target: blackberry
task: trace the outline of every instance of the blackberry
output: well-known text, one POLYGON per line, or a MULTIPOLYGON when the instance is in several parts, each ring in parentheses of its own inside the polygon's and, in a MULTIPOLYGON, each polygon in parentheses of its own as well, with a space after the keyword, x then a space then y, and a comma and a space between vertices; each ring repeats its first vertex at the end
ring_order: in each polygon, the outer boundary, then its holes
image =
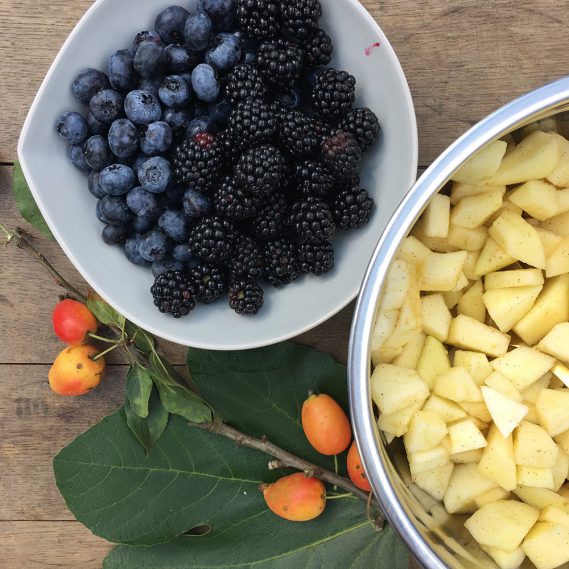
POLYGON ((221 148, 222 148, 224 163, 223 169, 229 173, 232 173, 237 162, 241 155, 241 148, 230 138, 230 134, 227 130, 218 135, 218 142, 221 148))
POLYGON ((300 267, 298 256, 298 250, 295 243, 286 239, 279 239, 266 243, 263 249, 264 265, 264 272, 266 277, 273 286, 278 287, 288 284, 294 281, 299 277, 300 267))
POLYGON ((229 135, 234 143, 243 148, 270 141, 275 132, 276 126, 276 117, 273 108, 269 105, 258 99, 247 99, 237 104, 232 113, 228 121, 228 125, 229 135))
POLYGON ((260 208, 252 228, 254 236, 258 239, 264 240, 273 239, 280 236, 283 232, 288 209, 288 203, 283 193, 277 193, 270 196, 265 205, 260 208))
POLYGON ((319 73, 312 95, 312 101, 315 112, 325 120, 334 122, 340 120, 351 111, 355 98, 355 87, 356 81, 354 77, 345 71, 339 71, 329 68, 319 73))
POLYGON ((283 39, 279 39, 273 41, 265 42, 260 45, 258 49, 257 60, 257 65, 260 72, 266 81, 278 88, 284 89, 291 86, 296 83, 300 76, 303 67, 304 59, 304 53, 298 46, 283 39))
POLYGON ((371 216, 374 204, 374 200, 371 198, 366 190, 353 187, 354 188, 344 190, 338 194, 331 204, 331 209, 335 220, 339 227, 345 230, 350 230, 359 228, 367 224, 371 216))
POLYGON ((216 214, 231 221, 243 221, 251 218, 255 216, 257 207, 257 201, 242 188, 238 187, 230 177, 226 177, 215 192, 213 198, 216 214))
POLYGON ((325 165, 336 178, 341 182, 348 181, 353 179, 358 176, 361 170, 361 164, 362 152, 356 140, 351 134, 344 132, 339 132, 325 141, 322 147, 322 154, 325 165))
POLYGON ((253 279, 237 279, 230 284, 228 295, 229 301, 229 305, 237 314, 244 315, 255 315, 262 308, 264 301, 264 292, 261 286, 253 279))
POLYGON ((272 0, 239 0, 237 11, 237 18, 239 25, 245 36, 259 40, 264 40, 273 38, 277 36, 281 28, 279 2, 272 0))
POLYGON ((169 271, 162 274, 157 277, 154 284, 151 288, 151 293, 154 299, 154 304, 161 312, 170 314, 175 318, 180 318, 189 314, 195 307, 194 290, 188 278, 182 273, 178 271, 169 271))
POLYGON ((240 101, 249 98, 263 98, 267 93, 267 87, 259 71, 252 65, 245 63, 240 63, 229 73, 226 79, 225 90, 226 96, 231 103, 235 104, 240 101))
POLYGON ((364 153, 368 148, 374 144, 379 136, 380 130, 380 125, 377 116, 368 108, 360 108, 352 110, 349 114, 340 124, 340 129, 353 135, 364 153))
POLYGON ((212 265, 206 264, 199 264, 190 270, 189 275, 189 279, 193 286, 197 300, 202 303, 207 304, 213 303, 221 297, 227 290, 225 275, 221 269, 212 265))
POLYGON ((292 205, 290 217, 288 221, 296 232, 303 240, 312 241, 319 241, 328 239, 335 233, 335 223, 331 212, 327 204, 318 198, 309 197, 302 201, 296 202, 292 205))
POLYGON ((331 173, 321 163, 310 160, 296 165, 295 182, 300 193, 306 196, 312 196, 320 198, 324 198, 332 192, 334 185, 334 179, 331 173))
POLYGON ((335 265, 334 251, 333 246, 329 241, 319 241, 315 242, 308 242, 302 243, 299 247, 299 257, 302 271, 306 273, 311 273, 318 276, 331 271, 335 265))
POLYGON ((189 233, 188 245, 192 253, 206 262, 216 264, 221 264, 231 257, 233 249, 235 234, 233 226, 227 221, 216 217, 211 217, 201 220, 189 233))
POLYGON ((257 196, 269 193, 279 189, 285 177, 287 169, 286 160, 280 151, 276 148, 270 145, 266 145, 249 149, 242 155, 237 163, 235 170, 235 181, 249 192, 257 196))
POLYGON ((192 187, 199 192, 207 192, 214 188, 218 180, 223 163, 223 150, 214 136, 208 133, 199 133, 192 139, 186 139, 175 148, 173 156, 174 172, 175 179, 177 183, 186 187, 192 187))
POLYGON ((284 29, 298 39, 301 40, 309 36, 312 31, 318 27, 318 22, 322 14, 322 7, 319 0, 282 0, 281 5, 281 13, 284 29))
POLYGON ((303 156, 309 156, 315 154, 320 147, 326 130, 324 126, 300 111, 294 110, 281 112, 279 130, 279 139, 282 145, 287 152, 296 157, 303 156))
POLYGON ((302 43, 302 46, 305 52, 305 61, 306 65, 311 67, 318 66, 325 66, 330 63, 332 56, 333 48, 332 41, 328 34, 323 29, 317 29, 311 36, 302 43))
POLYGON ((231 275, 238 277, 246 276, 244 277, 259 278, 262 274, 263 260, 260 252, 254 240, 242 234, 237 240, 235 246, 235 250, 229 264, 229 271, 231 275))

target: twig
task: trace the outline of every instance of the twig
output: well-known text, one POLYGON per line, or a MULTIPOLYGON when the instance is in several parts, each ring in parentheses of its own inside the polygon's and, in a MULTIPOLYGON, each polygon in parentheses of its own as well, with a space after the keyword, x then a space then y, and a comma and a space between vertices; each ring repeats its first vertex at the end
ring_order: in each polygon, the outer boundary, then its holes
MULTIPOLYGON (((223 436, 242 446, 258 450, 274 457, 278 460, 270 463, 269 468, 293 468, 306 473, 311 476, 343 489, 366 502, 370 499, 370 504, 373 504, 379 511, 379 505, 373 497, 358 488, 347 479, 302 459, 264 439, 259 439, 246 435, 226 424, 209 422, 197 424, 189 422, 189 426, 223 436)), ((379 519, 383 521, 381 514, 379 519)))

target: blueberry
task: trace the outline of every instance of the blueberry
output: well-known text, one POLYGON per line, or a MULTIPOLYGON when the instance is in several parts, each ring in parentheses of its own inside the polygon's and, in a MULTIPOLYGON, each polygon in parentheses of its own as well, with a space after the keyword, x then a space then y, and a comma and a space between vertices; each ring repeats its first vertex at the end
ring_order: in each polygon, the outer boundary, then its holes
POLYGON ((89 68, 82 71, 74 80, 72 86, 72 91, 74 95, 79 101, 85 105, 89 105, 91 99, 98 91, 110 88, 110 83, 106 74, 96 69, 89 68))
POLYGON ((112 123, 109 131, 108 138, 109 145, 113 153, 120 158, 127 158, 132 156, 137 152, 139 143, 139 134, 135 125, 129 119, 118 119, 112 123))
POLYGON ((133 41, 133 55, 135 54, 139 47, 142 42, 147 41, 153 42, 160 46, 164 45, 160 36, 156 31, 140 31, 135 37, 133 41))
POLYGON ((124 115, 124 99, 122 95, 113 89, 106 89, 100 91, 94 95, 90 102, 89 106, 91 114, 99 121, 105 123, 111 123, 124 115))
POLYGON ((170 271, 184 271, 185 267, 185 264, 170 257, 166 257, 160 261, 155 261, 152 265, 152 273, 155 278, 164 273, 170 271))
POLYGON ((139 254, 145 259, 150 262, 159 261, 165 257, 172 248, 172 244, 166 235, 162 231, 154 230, 145 234, 139 245, 139 254))
POLYGON ((210 118, 209 113, 209 105, 205 104, 206 103, 202 103, 200 104, 196 104, 194 110, 194 117, 197 118, 203 118, 207 119, 210 118))
POLYGON ((205 12, 210 17, 214 29, 218 31, 229 31, 232 27, 234 23, 236 14, 236 0, 199 0, 198 6, 199 10, 205 12))
POLYGON ((188 240, 189 223, 183 211, 179 210, 166 210, 160 217, 158 220, 158 225, 165 234, 174 241, 180 243, 188 240))
POLYGON ((120 164, 114 164, 103 169, 100 173, 99 183, 104 192, 110 195, 122 195, 126 194, 135 186, 136 178, 134 171, 128 166, 120 164))
POLYGON ((163 104, 171 108, 181 108, 186 106, 190 102, 191 94, 191 88, 184 79, 179 76, 173 75, 164 78, 159 89, 159 97, 163 104))
POLYGON ((106 224, 102 231, 102 238, 105 244, 113 246, 114 245, 119 245, 124 243, 128 237, 129 233, 129 229, 127 225, 122 226, 118 226, 106 224))
POLYGON ((275 97, 275 101, 285 108, 290 109, 298 109, 301 104, 301 90, 298 88, 294 88, 280 93, 275 97))
POLYGON ((76 112, 66 112, 59 117, 56 123, 56 131, 62 139, 71 144, 81 144, 87 138, 88 132, 88 126, 87 122, 83 116, 76 112))
POLYGON ((101 222, 105 224, 109 224, 109 220, 104 216, 102 209, 102 205, 101 200, 99 200, 96 205, 96 213, 97 219, 101 222))
POLYGON ((161 107, 156 97, 147 91, 133 90, 125 97, 125 109, 127 117, 136 124, 148 124, 160 120, 161 114, 161 107))
POLYGON ((141 152, 137 155, 133 161, 132 166, 133 170, 137 173, 141 165, 145 162, 150 158, 149 156, 141 152))
POLYGON ((173 258, 178 261, 185 263, 191 263, 197 260, 197 258, 190 250, 188 245, 184 243, 185 244, 176 244, 173 248, 171 253, 173 258))
POLYGON ((145 266, 149 264, 149 262, 141 256, 139 250, 143 240, 143 236, 139 233, 137 233, 127 239, 124 246, 124 252, 127 259, 132 263, 138 265, 145 266))
POLYGON ((226 100, 224 99, 220 101, 210 104, 209 109, 210 117, 217 125, 221 126, 225 125, 231 113, 233 108, 231 104, 226 100))
POLYGON ((177 44, 171 44, 165 48, 166 68, 167 73, 172 74, 190 71, 199 63, 197 56, 189 53, 184 46, 177 44))
POLYGON ((154 156, 166 152, 171 146, 173 138, 173 134, 170 126, 167 122, 159 121, 150 124, 141 139, 141 148, 143 152, 149 156, 154 156))
POLYGON ((168 123, 173 130, 177 130, 186 128, 190 121, 190 115, 188 111, 184 110, 165 108, 163 110, 161 120, 168 123))
POLYGON ((183 41, 184 33, 184 28, 186 20, 190 14, 181 6, 174 5, 166 8, 159 13, 155 21, 155 28, 165 44, 180 43, 183 41))
POLYGON ((91 194, 98 199, 104 198, 107 194, 101 186, 99 182, 100 176, 100 172, 94 170, 90 170, 88 177, 88 189, 91 194))
POLYGON ((129 191, 126 197, 126 201, 129 208, 136 216, 148 219, 156 220, 158 218, 160 211, 156 195, 147 191, 140 187, 135 187, 129 191))
POLYGON ((164 47, 152 41, 144 41, 139 45, 134 58, 134 69, 144 78, 154 77, 159 74, 162 70, 165 64, 165 54, 164 47))
POLYGON ((153 193, 161 193, 165 191, 169 183, 171 176, 171 170, 170 163, 165 159, 161 157, 152 157, 141 165, 138 170, 138 177, 141 185, 144 189, 153 193))
POLYGON ((130 50, 124 49, 115 52, 110 58, 108 64, 108 74, 110 82, 113 88, 121 92, 127 92, 135 88, 139 79, 134 67, 134 56, 130 50))
POLYGON ((191 121, 188 126, 186 130, 186 138, 194 138, 196 134, 204 132, 214 133, 217 131, 216 126, 213 120, 209 117, 205 118, 196 118, 191 121))
POLYGON ((99 121, 91 114, 93 113, 88 113, 87 118, 87 122, 89 130, 89 135, 93 135, 98 134, 102 135, 107 134, 109 128, 109 124, 99 121))
POLYGON ((150 216, 136 216, 133 221, 131 225, 131 229, 138 233, 145 233, 155 227, 156 217, 150 216))
POLYGON ((113 155, 105 137, 101 135, 95 135, 87 139, 87 140, 83 145, 82 150, 85 161, 89 166, 91 168, 95 170, 101 170, 113 162, 113 155))
POLYGON ((158 100, 158 93, 161 82, 161 76, 151 78, 145 78, 141 80, 137 87, 138 91, 139 90, 145 91, 152 94, 158 100))
POLYGON ((91 169, 87 163, 83 155, 83 145, 69 145, 68 150, 68 155, 73 165, 80 170, 84 172, 89 172, 91 169))
POLYGON ((207 14, 203 12, 199 12, 188 17, 185 23, 184 35, 187 48, 195 52, 200 52, 205 50, 208 46, 212 31, 212 24, 211 20, 207 14))
POLYGON ((111 225, 126 225, 132 220, 132 214, 127 205, 124 197, 112 196, 106 196, 98 202, 98 207, 102 218, 101 220, 111 225))
POLYGON ((182 208, 182 204, 183 200, 184 192, 183 188, 173 184, 170 184, 164 192, 158 196, 159 204, 162 209, 178 209, 182 208))
POLYGON ((241 57, 241 41, 236 35, 227 33, 219 33, 213 40, 205 56, 206 62, 219 71, 227 71, 236 65, 239 61, 241 57))
POLYGON ((186 215, 189 219, 196 219, 204 217, 208 214, 211 206, 210 199, 205 195, 190 188, 185 193, 183 199, 183 208, 186 215))
POLYGON ((200 64, 192 71, 192 85, 197 97, 204 102, 213 102, 218 98, 220 91, 220 84, 215 70, 209 64, 200 64))

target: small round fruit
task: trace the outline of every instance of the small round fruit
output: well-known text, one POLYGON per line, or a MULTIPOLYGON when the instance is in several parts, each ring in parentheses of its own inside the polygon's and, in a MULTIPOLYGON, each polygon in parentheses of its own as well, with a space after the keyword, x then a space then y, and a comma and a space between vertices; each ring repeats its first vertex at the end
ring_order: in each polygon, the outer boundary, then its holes
POLYGON ((358 449, 354 440, 347 455, 347 469, 350 478, 355 485, 362 490, 367 492, 371 492, 371 487, 368 479, 362 464, 358 449))
POLYGON ((65 396, 79 396, 87 393, 99 384, 105 368, 105 362, 102 357, 94 362, 93 358, 101 352, 94 345, 84 344, 83 345, 67 347, 59 354, 51 368, 48 376, 51 389, 57 394, 65 396))
POLYGON ((276 482, 262 488, 263 493, 266 503, 273 513, 289 521, 309 521, 321 515, 326 505, 326 490, 322 481, 316 478, 307 477, 304 473, 298 472, 280 479, 276 482))
POLYGON ((52 315, 52 319, 54 331, 57 337, 64 342, 72 346, 79 345, 85 342, 88 332, 94 333, 97 331, 98 323, 95 317, 86 305, 71 299, 65 299, 57 304, 52 315))
POLYGON ((301 413, 303 430, 309 442, 319 453, 330 456, 338 454, 346 450, 350 443, 352 435, 351 427, 348 417, 338 403, 331 396, 324 394, 312 395, 304 402, 301 413))

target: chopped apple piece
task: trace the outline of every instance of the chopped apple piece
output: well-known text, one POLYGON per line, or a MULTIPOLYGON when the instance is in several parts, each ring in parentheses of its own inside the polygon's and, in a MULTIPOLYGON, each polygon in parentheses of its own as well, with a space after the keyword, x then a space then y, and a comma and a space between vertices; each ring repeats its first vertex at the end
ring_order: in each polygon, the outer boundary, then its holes
POLYGON ((484 324, 486 317, 486 307, 483 298, 484 291, 482 281, 480 280, 475 282, 467 292, 463 294, 458 303, 458 313, 475 319, 484 324))
POLYGON ((462 271, 457 282, 457 284, 453 290, 448 292, 459 292, 463 291, 470 285, 469 280, 466 276, 464 272, 462 271))
POLYGON ((483 450, 482 448, 473 450, 459 453, 451 454, 449 459, 455 464, 478 464, 482 458, 483 450))
POLYGON ((522 397, 524 402, 535 404, 540 393, 542 389, 548 388, 551 380, 552 374, 549 372, 543 376, 533 383, 526 389, 522 391, 522 397))
POLYGON ((408 459, 412 477, 413 479, 417 475, 443 466, 449 462, 449 452, 442 446, 440 445, 428 450, 408 454, 408 459))
POLYGON ((534 349, 522 346, 511 351, 492 361, 491 364, 494 370, 500 373, 508 379, 518 391, 522 391, 528 387, 549 371, 554 366, 555 362, 553 358, 534 349))
POLYGON ((384 291, 381 302, 381 311, 398 310, 402 307, 412 283, 416 283, 417 278, 415 267, 402 260, 395 260, 388 274, 384 291))
POLYGON ((372 336, 371 353, 372 362, 376 365, 383 362, 386 356, 382 349, 385 342, 392 334, 399 318, 399 310, 393 310, 391 311, 379 312, 377 318, 372 336))
POLYGON ((442 194, 436 194, 431 200, 422 216, 423 226, 423 231, 427 237, 447 238, 449 231, 450 209, 450 198, 442 194))
POLYGON ((453 209, 451 217, 451 221, 453 225, 463 227, 469 229, 474 229, 481 226, 496 212, 501 208, 503 195, 501 191, 491 191, 474 196, 466 197, 459 202, 453 209))
POLYGON ((526 537, 522 545, 523 550, 531 562, 535 565, 537 569, 554 569, 568 562, 569 560, 569 528, 563 525, 547 522, 538 522, 531 530, 526 537))
POLYGON ((498 391, 510 399, 521 403, 523 399, 521 394, 508 379, 498 372, 494 371, 485 381, 486 386, 487 386, 498 391))
POLYGON ((455 181, 470 184, 476 184, 484 181, 492 177, 497 173, 507 148, 507 143, 501 140, 498 140, 491 143, 479 151, 474 155, 450 177, 455 181))
POLYGON ((528 413, 528 407, 522 404, 508 398, 501 393, 491 388, 483 386, 481 389, 484 400, 493 419, 494 423, 498 428, 504 437, 507 437, 521 422, 528 413))
POLYGON ((545 429, 551 437, 555 437, 569 429, 569 390, 559 390, 544 389, 540 393, 536 403, 536 409, 540 423, 545 429))
POLYGON ((447 434, 447 427, 445 423, 438 414, 423 410, 416 413, 411 420, 408 430, 404 437, 404 442, 407 453, 413 453, 428 450, 438 445, 447 434))
POLYGON ((456 402, 477 402, 482 401, 482 396, 479 388, 465 369, 459 367, 455 367, 444 373, 437 378, 435 383, 433 392, 437 395, 456 402))
POLYGON ((463 272, 469 281, 475 281, 481 278, 475 273, 476 265, 480 256, 480 251, 475 251, 473 252, 467 252, 467 256, 463 268, 463 272))
POLYGON ((569 362, 569 322, 565 322, 556 325, 541 341, 538 345, 537 349, 554 357, 565 362, 569 362))
POLYGON ((422 316, 420 296, 417 288, 411 287, 406 297, 396 325, 392 333, 380 348, 380 351, 389 355, 391 360, 402 352, 405 346, 422 327, 422 316))
MULTIPOLYGON (((525 421, 523 421, 517 429, 514 435, 514 454, 516 465, 540 468, 550 468, 554 466, 557 460, 559 453, 559 449, 556 443, 542 427, 525 421)), ((531 484, 519 482, 520 485, 524 485, 531 486, 531 484)))
POLYGON ((518 484, 529 487, 542 488, 553 490, 554 488, 554 483, 551 468, 539 468, 522 466, 518 466, 516 471, 518 484))
POLYGON ((443 501, 446 509, 449 514, 457 514, 472 513, 476 510, 475 499, 478 496, 497 487, 496 483, 483 476, 478 470, 476 464, 457 464, 454 469, 446 492, 443 501))
POLYGON ((543 286, 544 282, 544 277, 542 271, 538 269, 521 269, 519 270, 508 270, 490 273, 485 276, 484 281, 485 290, 496 289, 543 286))
POLYGON ((452 310, 458 303, 464 293, 462 289, 457 291, 449 291, 442 293, 446 305, 449 310, 452 310))
POLYGON ((418 269, 425 261, 432 251, 424 245, 414 236, 409 236, 404 240, 398 255, 398 258, 414 266, 418 269))
POLYGON ((569 191, 568 186, 565 186, 564 189, 557 190, 558 198, 559 211, 558 212, 559 214, 564 213, 569 210, 569 191))
POLYGON ((452 185, 450 198, 452 206, 455 206, 465 198, 491 192, 498 191, 503 197, 506 192, 506 185, 494 186, 490 186, 483 184, 477 184, 473 185, 456 182, 452 185))
POLYGON ((474 423, 470 420, 464 420, 447 427, 451 442, 451 454, 462 453, 486 447, 487 443, 486 439, 474 423))
POLYGON ((534 488, 522 486, 518 486, 514 491, 515 495, 525 503, 542 510, 549 506, 553 505, 565 508, 569 506, 569 501, 565 498, 554 492, 554 491, 542 488, 534 488))
POLYGON ((411 235, 417 238, 426 247, 433 252, 442 253, 458 252, 458 248, 450 244, 447 238, 428 237, 424 232, 422 218, 415 225, 411 231, 411 235))
POLYGON ((516 259, 509 255, 502 249, 500 248, 492 238, 488 238, 477 260, 474 271, 476 276, 480 277, 508 266, 515 262, 516 259))
POLYGON ((425 261, 419 271, 419 290, 439 292, 451 291, 456 285, 460 276, 466 257, 466 251, 459 251, 452 253, 432 253, 425 261))
POLYGON ((491 356, 497 357, 506 353, 510 342, 511 337, 466 315, 458 315, 451 323, 449 331, 448 343, 456 347, 474 351, 478 351, 491 356))
POLYGON ((534 218, 543 221, 557 215, 559 208, 559 204, 557 192, 555 186, 540 180, 532 180, 527 182, 515 190, 509 197, 511 201, 534 218))
POLYGON ((425 342, 423 350, 416 368, 421 378, 425 381, 428 386, 432 389, 437 378, 444 373, 451 369, 451 365, 446 347, 439 341, 431 336, 427 336, 425 342))
POLYGON ((454 367, 464 367, 468 372, 478 386, 484 385, 486 379, 493 371, 486 355, 479 352, 456 350, 454 356, 454 367))
POLYGON ((451 423, 466 417, 466 411, 463 409, 456 403, 452 401, 433 394, 429 398, 423 407, 423 410, 437 413, 445 423, 451 423))
POLYGON ((371 385, 372 397, 382 413, 393 413, 416 403, 423 403, 430 395, 428 387, 416 371, 404 368, 400 368, 389 364, 380 364, 374 370, 371 377, 371 385))
POLYGON ((452 318, 449 310, 446 305, 442 294, 432 294, 421 297, 423 326, 423 330, 429 335, 435 338, 441 342, 445 342, 448 336, 448 332, 452 318))
POLYGON ((454 467, 454 464, 450 463, 426 472, 416 474, 414 481, 416 485, 436 500, 442 500, 447 490, 454 467))
POLYGON ((519 547, 510 551, 502 549, 482 546, 482 548, 494 561, 498 565, 499 569, 518 569, 523 563, 526 557, 524 551, 519 547))
POLYGON ((565 237, 555 250, 548 256, 546 267, 546 275, 548 278, 567 273, 569 272, 569 237, 565 237))
POLYGON ((408 430, 410 422, 414 415, 421 409, 422 403, 415 403, 389 414, 381 413, 378 420, 378 428, 386 433, 394 436, 395 437, 400 437, 406 434, 408 430))
POLYGON ((524 403, 528 408, 528 412, 524 420, 534 424, 539 424, 539 420, 537 414, 537 412, 535 408, 535 404, 530 403, 528 402, 524 402, 524 403))
POLYGON ((510 500, 504 500, 488 504, 479 510, 464 523, 465 527, 479 544, 492 547, 498 547, 508 550, 514 549, 520 545, 541 514, 536 508, 523 503, 510 500))
POLYGON ((488 479, 493 481, 505 490, 510 491, 514 490, 517 486, 516 473, 516 466, 514 458, 513 441, 511 433, 505 438, 495 424, 490 427, 487 439, 487 447, 483 450, 483 455, 478 466, 479 472, 488 479))
POLYGON ((491 317, 502 332, 508 332, 530 312, 544 286, 509 288, 491 289, 484 293, 482 299, 485 307, 491 317))
POLYGON ((480 495, 475 498, 475 503, 478 509, 479 509, 490 503, 502 500, 507 500, 511 496, 510 492, 505 490, 502 488, 493 488, 495 489, 486 492, 480 495))
POLYGON ((559 451, 556 463, 551 467, 554 483, 553 491, 559 491, 559 490, 565 482, 569 474, 569 456, 563 449, 559 448, 559 451))
POLYGON ((550 256, 563 240, 563 236, 557 234, 545 229, 541 227, 536 227, 536 231, 542 243, 546 257, 550 256))
POLYGON ((399 355, 393 360, 392 364, 400 367, 412 369, 416 369, 422 351, 426 340, 426 335, 421 331, 415 333, 406 345, 400 355, 399 355))
POLYGON ((451 223, 447 240, 449 244, 460 250, 470 252, 481 251, 488 237, 488 230, 485 226, 481 226, 474 229, 469 229, 455 225, 451 223))
POLYGON ((559 524, 569 528, 569 512, 557 506, 547 506, 542 512, 540 516, 539 521, 549 522, 559 524))
POLYGON ((560 449, 561 450, 562 450, 569 455, 569 430, 567 430, 558 435, 554 437, 555 442, 559 445, 560 449))
POLYGON ((492 422, 492 418, 484 402, 469 402, 463 401, 458 404, 469 416, 473 417, 486 424, 492 422))
POLYGON ((558 141, 560 152, 560 159, 552 172, 546 177, 552 184, 566 188, 569 187, 569 142, 563 136, 555 134, 558 141))
POLYGON ((549 231, 553 233, 564 237, 569 236, 569 210, 563 213, 542 222, 542 228, 549 231))

